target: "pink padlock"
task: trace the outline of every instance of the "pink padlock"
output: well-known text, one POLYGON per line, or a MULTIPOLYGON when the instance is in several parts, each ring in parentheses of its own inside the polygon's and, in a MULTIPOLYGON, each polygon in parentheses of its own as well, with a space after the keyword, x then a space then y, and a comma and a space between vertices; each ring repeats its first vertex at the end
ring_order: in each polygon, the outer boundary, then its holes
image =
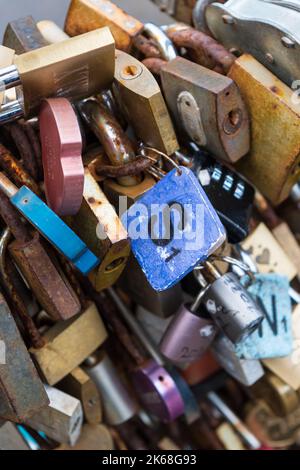
POLYGON ((65 98, 53 98, 44 100, 42 103, 39 117, 40 133, 42 148, 42 154, 46 196, 49 207, 60 216, 75 215, 79 210, 82 202, 84 185, 84 168, 82 160, 82 139, 79 125, 76 114, 72 107, 71 103, 65 98))

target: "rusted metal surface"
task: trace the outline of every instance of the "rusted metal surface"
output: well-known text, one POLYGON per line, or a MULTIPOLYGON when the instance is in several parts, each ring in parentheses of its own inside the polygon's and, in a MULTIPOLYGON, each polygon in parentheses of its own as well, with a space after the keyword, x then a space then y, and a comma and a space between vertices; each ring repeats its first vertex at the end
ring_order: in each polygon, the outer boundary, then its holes
POLYGON ((68 319, 78 314, 81 308, 80 304, 74 292, 64 281, 40 241, 39 235, 36 232, 30 241, 24 243, 17 240, 13 242, 9 245, 9 250, 13 258, 39 302, 49 315, 55 320, 68 319))
POLYGON ((11 136, 19 152, 22 162, 24 168, 30 175, 36 181, 38 177, 38 169, 32 149, 31 145, 23 128, 19 122, 15 122, 8 125, 7 126, 9 130, 11 136))
POLYGON ((159 75, 162 69, 167 63, 167 62, 159 58, 147 58, 142 61, 142 62, 144 66, 146 66, 149 71, 154 75, 159 75))
MULTIPOLYGON (((129 138, 113 115, 109 113, 105 107, 98 102, 93 100, 89 100, 80 104, 80 110, 85 120, 102 144, 106 154, 114 166, 125 164, 134 161, 136 157, 135 151, 129 138)), ((139 178, 129 177, 124 177, 118 180, 120 184, 126 186, 133 186, 140 182, 139 178)))
POLYGON ((278 226, 281 222, 281 220, 276 213, 272 207, 268 202, 262 195, 257 192, 256 191, 254 203, 256 208, 264 220, 269 229, 273 229, 278 226))
POLYGON ((30 189, 36 194, 40 196, 41 192, 37 184, 29 174, 18 161, 4 145, 0 143, 0 166, 7 174, 13 181, 18 187, 25 185, 30 189))
POLYGON ((25 131, 29 141, 30 145, 35 157, 35 160, 38 172, 37 173, 37 181, 39 181, 43 179, 43 174, 42 155, 41 146, 39 137, 38 133, 38 129, 36 129, 36 124, 30 121, 21 121, 21 124, 25 131))
POLYGON ((137 157, 135 161, 128 163, 124 165, 115 166, 107 165, 102 165, 96 164, 94 168, 98 176, 113 178, 117 178, 127 176, 133 176, 138 175, 145 171, 153 165, 153 161, 150 160, 144 157, 137 157))
POLYGON ((15 422, 23 422, 38 412, 49 403, 44 387, 39 377, 26 348, 22 340, 10 311, 2 295, 0 293, 0 339, 5 342, 6 349, 5 354, 5 364, 0 363, 0 415, 3 419, 15 422))
POLYGON ((69 282, 77 296, 80 302, 83 309, 86 309, 88 305, 88 300, 85 295, 79 281, 76 276, 75 271, 73 267, 69 261, 62 255, 58 253, 59 260, 61 265, 62 265, 63 269, 67 276, 69 282))
POLYGON ((45 343, 28 312, 24 303, 18 292, 14 283, 16 269, 6 251, 11 235, 9 229, 5 229, 0 239, 0 271, 5 288, 9 295, 16 312, 19 316, 23 324, 31 346, 38 348, 36 349, 43 347, 45 343))
POLYGON ((147 58, 160 58, 161 56, 159 49, 153 40, 146 38, 144 35, 140 34, 133 39, 133 44, 137 51, 147 58))
POLYGON ((166 31, 168 36, 173 42, 176 47, 179 48, 183 47, 187 49, 193 60, 203 66, 221 73, 221 71, 226 75, 236 58, 236 57, 228 51, 219 43, 211 37, 190 27, 177 27, 176 24, 174 28, 171 27, 166 31))
POLYGON ((30 242, 31 238, 32 238, 29 230, 23 222, 18 211, 13 207, 8 198, 1 190, 0 192, 0 214, 2 218, 10 229, 14 237, 21 242, 24 243, 30 242))

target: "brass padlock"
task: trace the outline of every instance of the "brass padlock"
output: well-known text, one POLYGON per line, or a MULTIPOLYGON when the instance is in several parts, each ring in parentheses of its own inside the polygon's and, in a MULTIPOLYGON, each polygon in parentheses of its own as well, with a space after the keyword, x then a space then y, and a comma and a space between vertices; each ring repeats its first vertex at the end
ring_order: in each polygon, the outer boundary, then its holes
MULTIPOLYGON (((3 67, 8 67, 12 65, 14 61, 15 51, 12 49, 1 45, 0 48, 0 66, 3 67)), ((0 91, 0 107, 5 101, 5 92, 0 91)))
POLYGON ((96 425, 102 421, 102 405, 100 396, 94 383, 81 367, 77 367, 67 375, 62 381, 57 384, 57 388, 77 399, 81 402, 84 414, 85 421, 91 425, 96 425))
POLYGON ((243 249, 248 253, 256 264, 259 272, 264 274, 274 272, 278 274, 287 276, 290 281, 297 275, 297 268, 289 258, 272 234, 264 224, 260 223, 256 229, 252 233, 242 244, 243 249))
POLYGON ((15 56, 14 65, 7 69, 1 69, 0 74, 4 90, 22 85, 21 89, 18 88, 19 97, 18 103, 14 103, 4 111, 1 112, 0 119, 2 123, 12 118, 11 114, 14 106, 18 107, 24 114, 26 118, 33 116, 37 113, 41 100, 54 95, 58 95, 75 100, 84 98, 110 86, 114 72, 114 55, 115 51, 113 38, 108 28, 102 28, 77 37, 68 39, 60 43, 52 44, 39 49, 15 56), (101 74, 97 73, 101 69, 101 74))
POLYGON ((69 37, 55 22, 48 20, 43 20, 38 22, 37 23, 37 27, 40 32, 45 40, 46 40, 48 44, 52 44, 63 41, 69 38, 69 37))
POLYGON ((46 408, 25 422, 32 428, 40 432, 44 432, 49 437, 60 443, 66 443, 72 445, 76 443, 79 438, 83 421, 83 413, 81 404, 79 400, 55 388, 46 385, 45 388, 47 394, 50 402, 46 408))
POLYGON ((236 169, 253 183, 261 193, 269 199, 273 205, 278 205, 286 199, 295 183, 299 180, 300 174, 300 110, 299 105, 294 104, 293 91, 282 82, 250 55, 245 54, 235 61, 228 75, 235 81, 247 106, 251 122, 251 148, 249 153, 236 165, 236 169))
POLYGON ((50 385, 55 385, 65 377, 79 365, 93 352, 107 340, 107 332, 97 309, 93 303, 90 303, 86 310, 82 314, 64 322, 59 322, 49 329, 43 336, 46 343, 44 347, 40 349, 35 349, 31 348, 30 352, 34 358, 46 382, 50 385))
POLYGON ((246 154, 250 147, 250 129, 247 109, 236 85, 231 79, 185 59, 178 57, 165 65, 161 71, 162 87, 167 104, 179 130, 183 131, 194 142, 210 151, 213 155, 222 160, 234 163, 246 154))
POLYGON ((131 47, 133 38, 141 32, 143 28, 143 24, 136 19, 130 16, 115 4, 107 0, 72 0, 68 11, 65 23, 65 30, 68 35, 73 36, 87 32, 101 27, 108 26, 115 40, 117 49, 128 51, 131 47))
POLYGON ((85 173, 83 200, 80 210, 77 215, 73 217, 70 223, 71 227, 101 261, 100 265, 88 275, 97 291, 102 290, 114 284, 121 274, 125 266, 130 253, 130 245, 126 231, 113 207, 109 202, 98 184, 94 179, 87 167, 85 173))
POLYGON ((138 139, 142 141, 147 145, 155 148, 169 155, 173 154, 179 147, 173 126, 164 100, 158 84, 153 76, 143 64, 133 57, 121 51, 116 50, 116 64, 113 89, 116 98, 125 114, 126 119, 132 126, 138 139))
MULTIPOLYGON (((48 45, 48 43, 44 38, 37 27, 35 22, 32 16, 26 16, 10 22, 8 24, 5 31, 3 41, 3 45, 9 48, 14 49, 16 54, 22 54, 29 51, 43 47, 48 45)), ((1 67, 3 66, 1 62, 1 67)))
POLYGON ((22 422, 29 418, 36 413, 41 411, 48 403, 48 399, 41 381, 26 349, 11 313, 1 293, 0 296, 0 397, 0 415, 1 419, 17 422, 22 422))

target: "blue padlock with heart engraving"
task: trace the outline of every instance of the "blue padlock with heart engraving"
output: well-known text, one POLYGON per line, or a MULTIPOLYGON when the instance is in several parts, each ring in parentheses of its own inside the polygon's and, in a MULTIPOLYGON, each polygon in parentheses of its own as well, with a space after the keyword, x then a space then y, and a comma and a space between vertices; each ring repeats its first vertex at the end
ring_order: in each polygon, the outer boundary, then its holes
POLYGON ((89 274, 101 261, 93 254, 82 240, 38 197, 28 187, 23 186, 19 189, 0 171, 0 189, 9 197, 11 202, 30 223, 60 252, 84 275, 89 274))
MULTIPOLYGON (((282 357, 290 355, 292 351, 293 340, 292 331, 292 306, 291 299, 289 295, 289 280, 284 276, 272 273, 273 274, 256 274, 255 279, 247 288, 248 292, 252 295, 266 316, 256 331, 236 346, 236 353, 240 358, 251 359, 262 359, 282 357)), ((248 276, 244 276, 240 282, 244 285, 250 282, 248 276)))
POLYGON ((160 291, 166 290, 176 284, 186 275, 193 270, 196 265, 205 260, 222 245, 226 238, 226 232, 217 214, 192 171, 184 167, 179 167, 169 173, 151 189, 138 200, 122 217, 122 221, 127 230, 132 243, 132 250, 149 282, 155 290, 160 291))

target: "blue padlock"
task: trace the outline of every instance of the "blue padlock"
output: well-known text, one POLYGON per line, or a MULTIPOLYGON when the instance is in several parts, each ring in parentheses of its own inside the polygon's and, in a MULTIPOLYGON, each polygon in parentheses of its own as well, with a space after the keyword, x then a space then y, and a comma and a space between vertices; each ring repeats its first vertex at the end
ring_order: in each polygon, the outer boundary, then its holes
POLYGON ((226 232, 217 214, 192 171, 184 167, 179 167, 169 173, 151 189, 140 198, 122 217, 122 221, 127 230, 132 243, 132 250, 148 280, 153 288, 158 291, 166 290, 176 284, 185 276, 194 269, 196 265, 205 260, 222 245, 226 238, 226 232))
POLYGON ((85 244, 58 216, 40 199, 27 187, 23 185, 10 199, 11 202, 34 227, 59 251, 71 261, 82 274, 86 275, 100 263, 99 259, 91 252, 85 244))
MULTIPOLYGON (((291 299, 289 295, 289 280, 284 276, 272 273, 273 274, 259 274, 255 275, 255 280, 251 283, 247 289, 257 302, 260 307, 265 314, 265 317, 258 329, 242 342, 236 345, 236 353, 240 358, 251 359, 262 359, 282 357, 290 355, 292 351, 293 340, 292 331, 292 306, 291 299)), ((248 275, 242 278, 241 283, 246 285, 249 280, 248 275)))

